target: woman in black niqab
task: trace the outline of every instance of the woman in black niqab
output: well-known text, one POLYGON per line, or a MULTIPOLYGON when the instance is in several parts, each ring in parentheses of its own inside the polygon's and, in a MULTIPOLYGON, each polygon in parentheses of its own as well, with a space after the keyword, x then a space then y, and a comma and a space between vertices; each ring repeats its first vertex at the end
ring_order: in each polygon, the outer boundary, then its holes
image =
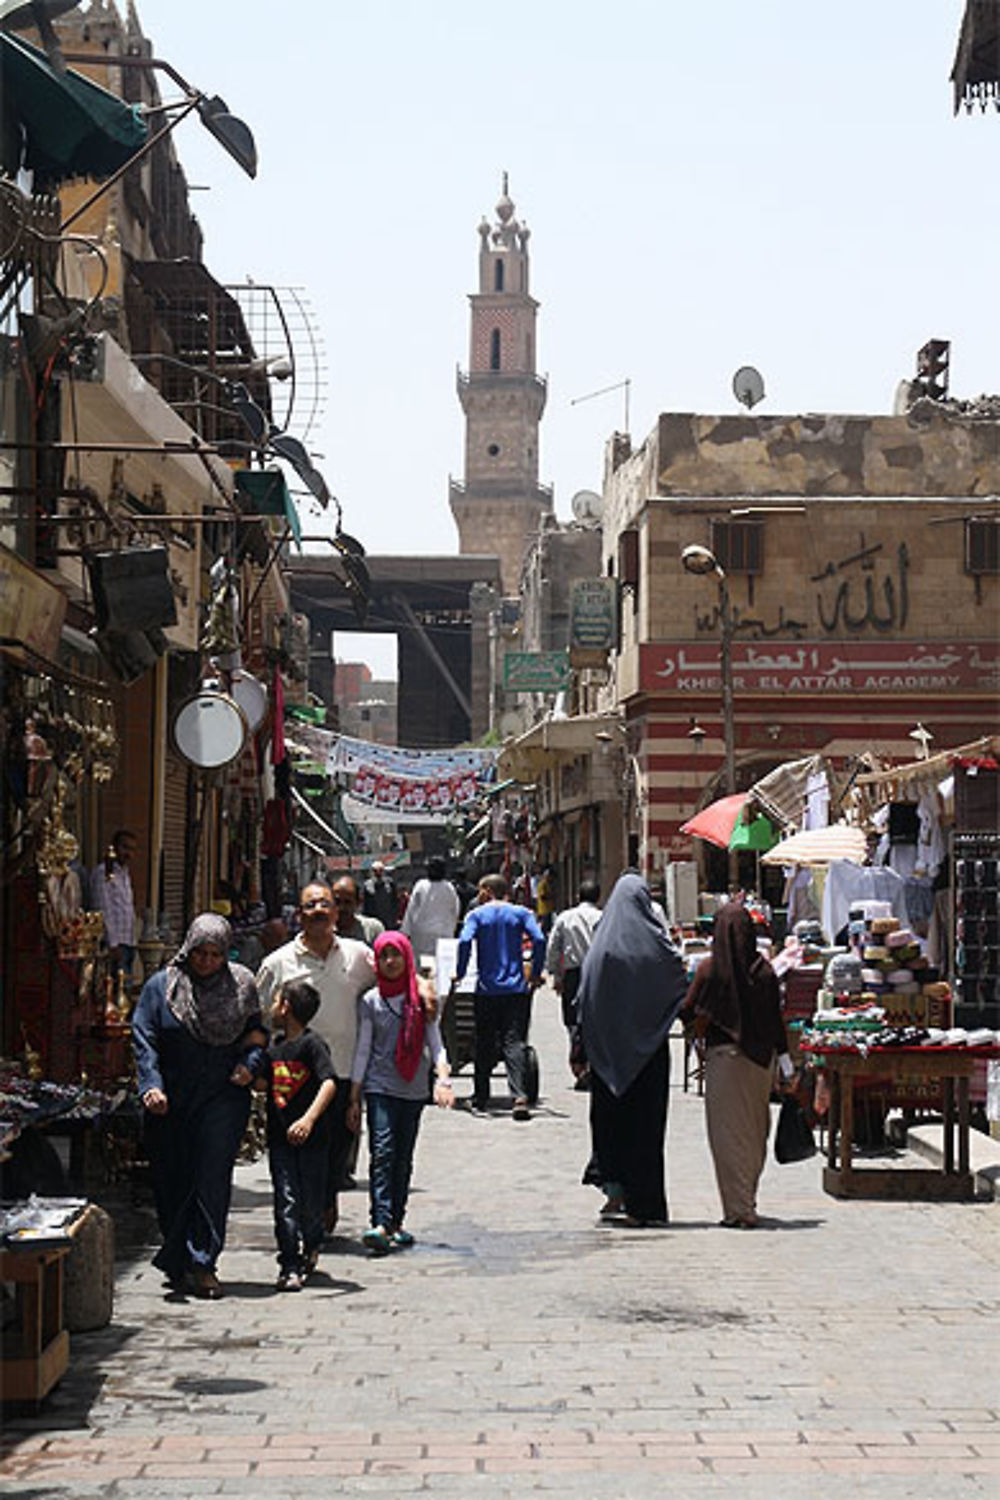
POLYGON ((591 1071, 591 1125, 594 1153, 610 1207, 620 1200, 625 1222, 639 1225, 663 1223, 667 1221, 664 1157, 669 1078, 669 1031, 685 995, 684 966, 653 910, 649 887, 638 873, 629 871, 618 880, 610 896, 583 966, 577 1000, 583 1044, 591 1071))

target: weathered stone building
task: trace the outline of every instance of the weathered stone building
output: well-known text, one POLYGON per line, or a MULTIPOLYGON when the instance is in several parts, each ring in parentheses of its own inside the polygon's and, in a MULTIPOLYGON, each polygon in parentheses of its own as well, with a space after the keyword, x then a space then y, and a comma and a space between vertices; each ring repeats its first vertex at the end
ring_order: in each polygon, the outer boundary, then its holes
POLYGON ((458 373, 458 393, 466 419, 464 482, 450 482, 449 503, 459 531, 459 553, 500 556, 503 592, 510 597, 519 593, 521 569, 529 539, 538 531, 544 517, 552 513, 552 490, 538 483, 539 427, 546 400, 546 382, 536 373, 536 324, 538 304, 530 294, 530 230, 515 217, 515 206, 508 194, 505 174, 502 196, 496 206, 497 223, 493 226, 484 218, 480 225, 479 290, 470 296, 471 312, 469 371, 458 373))
POLYGON ((685 573, 681 554, 692 543, 711 549, 727 571, 737 785, 744 788, 778 763, 820 750, 842 762, 867 750, 904 760, 914 752, 911 730, 922 722, 942 749, 996 728, 1000 682, 1000 515, 1000 424, 993 404, 919 401, 902 416, 700 416, 665 413, 637 453, 619 438, 609 448, 605 487, 604 570, 616 574, 621 588, 621 647, 615 664, 615 699, 625 712, 636 784, 629 814, 632 845, 650 870, 693 852, 679 827, 700 805, 723 793, 724 732, 720 680, 721 598, 715 577, 685 573))

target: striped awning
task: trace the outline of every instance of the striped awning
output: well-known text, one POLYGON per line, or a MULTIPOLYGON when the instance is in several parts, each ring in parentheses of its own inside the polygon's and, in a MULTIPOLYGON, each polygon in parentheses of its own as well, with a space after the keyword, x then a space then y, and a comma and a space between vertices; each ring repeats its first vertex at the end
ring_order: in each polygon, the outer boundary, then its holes
POLYGON ((783 840, 762 856, 761 864, 823 866, 837 860, 847 860, 860 865, 865 863, 867 858, 867 838, 862 830, 850 825, 839 823, 827 827, 799 832, 783 840))

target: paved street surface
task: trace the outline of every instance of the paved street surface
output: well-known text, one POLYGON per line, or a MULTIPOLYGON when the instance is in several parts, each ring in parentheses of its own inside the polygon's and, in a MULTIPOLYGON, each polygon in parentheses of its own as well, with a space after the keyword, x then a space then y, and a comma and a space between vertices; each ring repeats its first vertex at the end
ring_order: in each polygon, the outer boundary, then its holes
POLYGON ((669 1124, 670 1229, 645 1232, 597 1225, 598 1194, 578 1181, 587 1153, 587 1097, 571 1089, 554 995, 542 990, 536 1000, 533 1037, 541 1052, 544 1098, 531 1122, 426 1112, 409 1222, 419 1244, 383 1260, 367 1259, 356 1239, 366 1222, 366 1193, 345 1195, 344 1234, 326 1249, 317 1281, 299 1294, 276 1294, 267 1164, 239 1168, 230 1242, 220 1269, 229 1294, 218 1304, 170 1299, 146 1256, 121 1265, 113 1326, 74 1338, 71 1370, 39 1416, 6 1422, 0 1491, 34 1497, 383 1494, 646 1496, 655 1495, 828 1496, 975 1496, 1000 1494, 1000 1380, 996 1350, 1000 1296, 1000 1208, 994 1205, 843 1204, 822 1195, 819 1161, 766 1169, 761 1206, 770 1222, 753 1233, 722 1230, 697 1096, 682 1093, 677 1056, 669 1124))

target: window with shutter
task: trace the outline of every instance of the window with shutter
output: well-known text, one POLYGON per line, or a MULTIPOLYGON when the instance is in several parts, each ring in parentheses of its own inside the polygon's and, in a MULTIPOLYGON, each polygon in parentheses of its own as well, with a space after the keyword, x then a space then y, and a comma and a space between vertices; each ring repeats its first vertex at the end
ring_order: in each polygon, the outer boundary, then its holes
POLYGON ((712 522, 712 551, 723 569, 728 573, 758 574, 763 571, 764 529, 761 522, 738 520, 740 521, 712 522))
POLYGON ((986 574, 993 575, 1000 573, 1000 520, 989 518, 973 518, 966 521, 965 535, 966 547, 966 572, 978 575, 986 574))
POLYGON ((638 590, 639 582, 639 534, 637 529, 631 528, 620 533, 618 540, 618 575, 622 587, 638 590))

